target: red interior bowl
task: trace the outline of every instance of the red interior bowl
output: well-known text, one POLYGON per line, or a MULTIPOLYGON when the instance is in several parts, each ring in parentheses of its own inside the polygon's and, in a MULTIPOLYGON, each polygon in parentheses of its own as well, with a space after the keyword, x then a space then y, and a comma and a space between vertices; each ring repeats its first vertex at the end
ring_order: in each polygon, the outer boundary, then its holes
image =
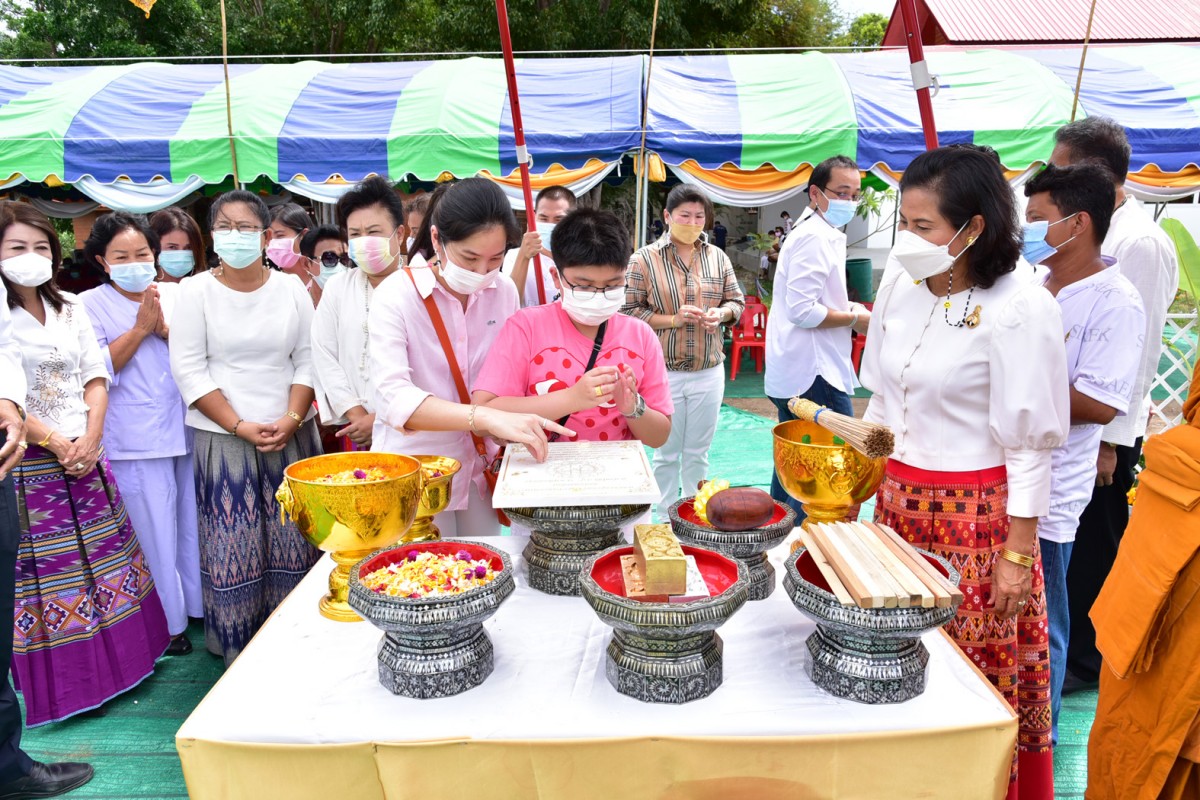
MULTIPOLYGON (((680 519, 697 526, 710 528, 716 530, 713 526, 700 520, 696 514, 693 502, 685 502, 678 507, 677 512, 680 519)), ((780 523, 787 514, 787 510, 785 506, 776 501, 773 515, 769 521, 760 527, 780 523)))
MULTIPOLYGON (((811 584, 827 592, 833 593, 828 583, 816 565, 808 550, 804 550, 798 557, 796 563, 797 569, 801 576, 811 584)), ((918 548, 913 549, 944 576, 949 577, 947 570, 931 556, 918 548)))
MULTIPOLYGON (((712 596, 717 597, 736 582, 738 575, 737 563, 731 559, 709 550, 683 545, 682 549, 685 554, 694 556, 699 570, 712 596)), ((592 569, 591 576, 602 589, 620 597, 626 597, 620 560, 622 556, 632 555, 635 549, 630 546, 609 553, 598 559, 592 569)))
POLYGON ((453 555, 462 550, 466 550, 475 560, 486 559, 493 570, 500 571, 504 568, 502 558, 493 550, 478 544, 447 541, 434 541, 432 542, 420 542, 396 547, 378 554, 363 565, 359 573, 360 579, 374 571, 405 560, 410 551, 427 552, 443 555, 453 555))

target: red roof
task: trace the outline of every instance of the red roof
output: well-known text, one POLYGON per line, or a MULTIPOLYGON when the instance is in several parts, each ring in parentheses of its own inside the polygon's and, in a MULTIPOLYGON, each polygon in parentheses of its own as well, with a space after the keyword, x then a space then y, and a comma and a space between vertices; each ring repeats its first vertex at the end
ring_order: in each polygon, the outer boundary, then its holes
MULTIPOLYGON (((1083 42, 1093 0, 916 0, 923 42, 927 44, 994 44, 1083 42)), ((1200 3, 1195 0, 1097 0, 1090 40, 1098 42, 1122 42, 1200 40, 1200 3)), ((894 46, 904 45, 904 29, 899 7, 894 10, 883 45, 894 46)))

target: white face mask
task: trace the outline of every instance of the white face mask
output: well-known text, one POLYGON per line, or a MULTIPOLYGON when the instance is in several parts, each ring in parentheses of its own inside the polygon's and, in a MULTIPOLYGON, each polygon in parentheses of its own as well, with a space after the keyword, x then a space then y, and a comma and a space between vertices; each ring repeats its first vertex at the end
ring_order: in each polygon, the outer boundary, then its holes
POLYGON ((553 230, 555 229, 557 223, 541 222, 536 222, 536 230, 542 240, 542 245, 545 250, 552 251, 551 243, 553 230))
POLYGON ((915 282, 921 282, 930 277, 941 274, 951 269, 955 262, 970 246, 970 243, 956 256, 949 255, 948 246, 953 242, 966 226, 965 224, 946 245, 936 245, 907 230, 899 232, 891 254, 915 282))
POLYGON ((570 287, 563 285, 561 301, 564 310, 572 320, 582 325, 589 326, 596 326, 606 321, 615 315, 626 301, 623 292, 614 299, 607 299, 603 293, 598 292, 590 294, 584 299, 577 298, 574 291, 570 287))
POLYGON ((443 247, 444 255, 441 260, 441 275, 450 289, 458 294, 469 295, 491 286, 495 281, 498 270, 492 270, 484 274, 480 274, 463 268, 452 262, 448 257, 448 251, 443 247))
POLYGON ((0 269, 9 280, 21 286, 32 288, 42 285, 51 279, 53 272, 53 264, 50 258, 37 253, 29 252, 0 261, 0 269))

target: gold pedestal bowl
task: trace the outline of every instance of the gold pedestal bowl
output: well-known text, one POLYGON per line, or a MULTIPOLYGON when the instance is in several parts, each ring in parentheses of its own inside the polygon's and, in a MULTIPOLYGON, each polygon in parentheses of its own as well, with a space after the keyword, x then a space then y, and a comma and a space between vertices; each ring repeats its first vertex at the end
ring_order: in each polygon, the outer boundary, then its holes
POLYGON ((440 540, 440 531, 433 521, 434 516, 446 509, 450 503, 452 479, 462 466, 458 460, 445 456, 417 455, 413 457, 421 463, 424 476, 424 488, 422 492, 416 519, 409 531, 401 538, 404 543, 432 541, 440 540))
POLYGON ((416 458, 404 455, 365 451, 322 455, 295 462, 285 469, 285 477, 275 496, 283 513, 290 517, 306 540, 315 547, 330 554, 337 565, 329 576, 329 592, 319 603, 320 613, 327 618, 343 622, 361 621, 360 617, 347 603, 349 569, 376 550, 396 544, 410 528, 417 514, 424 483, 422 465, 416 458), (388 476, 382 480, 335 484, 316 482, 321 477, 346 471, 372 467, 383 469, 388 476))
POLYGON ((801 502, 808 520, 815 523, 846 521, 849 510, 871 497, 875 493, 883 479, 887 461, 886 457, 871 459, 847 444, 834 444, 834 434, 813 422, 795 420, 777 424, 774 429, 774 462, 781 485, 790 496, 801 502))

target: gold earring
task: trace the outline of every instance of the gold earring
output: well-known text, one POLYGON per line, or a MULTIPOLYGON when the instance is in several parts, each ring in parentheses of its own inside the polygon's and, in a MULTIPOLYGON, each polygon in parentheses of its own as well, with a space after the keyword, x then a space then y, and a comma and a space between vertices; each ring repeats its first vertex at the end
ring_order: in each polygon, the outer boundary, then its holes
POLYGON ((968 246, 973 245, 973 244, 976 239, 977 238, 973 236, 969 236, 967 240, 967 244, 968 246))

